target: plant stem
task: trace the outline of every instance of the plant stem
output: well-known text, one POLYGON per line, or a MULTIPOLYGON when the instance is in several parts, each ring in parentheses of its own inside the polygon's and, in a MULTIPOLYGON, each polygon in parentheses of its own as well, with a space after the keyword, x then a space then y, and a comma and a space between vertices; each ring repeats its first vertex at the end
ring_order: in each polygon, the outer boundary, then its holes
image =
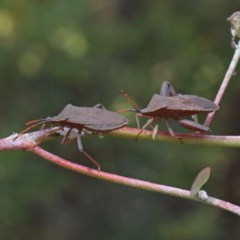
MULTIPOLYGON (((218 92, 214 101, 215 104, 219 105, 224 93, 231 78, 234 75, 235 69, 239 60, 240 56, 240 39, 236 48, 232 59, 228 69, 223 80, 218 92)), ((204 124, 204 126, 208 127, 210 124, 215 114, 215 112, 212 112, 208 114, 204 124)))
POLYGON ((30 150, 30 151, 43 158, 57 165, 70 170, 92 177, 107 181, 129 186, 132 187, 150 191, 152 191, 169 195, 196 201, 211 205, 228 211, 240 216, 240 207, 238 206, 213 197, 209 197, 205 200, 202 200, 196 197, 190 195, 190 191, 182 189, 159 184, 141 180, 125 177, 93 169, 68 161, 50 153, 44 150, 38 146, 36 146, 30 150))
MULTIPOLYGON (((182 189, 159 184, 126 177, 121 176, 97 170, 80 165, 66 160, 46 151, 37 145, 35 144, 42 140, 50 134, 49 129, 38 131, 37 132, 27 133, 20 136, 14 141, 16 134, 10 136, 6 138, 0 139, 0 151, 10 151, 21 150, 30 151, 35 154, 59 166, 88 176, 97 178, 103 180, 133 187, 145 190, 157 192, 169 195, 187 199, 197 201, 226 210, 240 216, 240 207, 236 205, 230 203, 213 197, 207 197, 206 201, 199 198, 190 194, 190 191, 182 189)), ((122 136, 126 136, 135 138, 136 134, 140 129, 126 128, 122 129, 114 132, 115 135, 122 136)), ((151 131, 143 131, 140 137, 143 138, 151 138, 151 131)), ((173 137, 170 137, 165 134, 164 137, 173 139, 173 137)), ((229 141, 221 139, 223 144, 229 141)), ((207 137, 200 139, 200 141, 205 141, 207 137)), ((238 144, 240 147, 240 136, 238 140, 238 144)), ((156 138, 160 140, 160 135, 156 138)), ((215 136, 217 138, 219 137, 215 136)))
MULTIPOLYGON (((193 133, 189 134, 183 134, 175 133, 175 136, 172 136, 167 133, 162 132, 155 135, 155 141, 166 142, 174 142, 178 144, 179 144, 179 138, 183 144, 194 144, 203 145, 214 146, 231 147, 235 147, 239 148, 240 146, 240 136, 231 136, 209 135, 205 135, 193 133)), ((125 137, 135 139, 139 131, 140 130, 136 128, 124 127, 124 128, 114 131, 108 134, 110 136, 125 137)), ((144 130, 141 134, 139 138, 139 141, 144 140, 148 140, 153 141, 152 138, 152 132, 147 130, 144 130)))

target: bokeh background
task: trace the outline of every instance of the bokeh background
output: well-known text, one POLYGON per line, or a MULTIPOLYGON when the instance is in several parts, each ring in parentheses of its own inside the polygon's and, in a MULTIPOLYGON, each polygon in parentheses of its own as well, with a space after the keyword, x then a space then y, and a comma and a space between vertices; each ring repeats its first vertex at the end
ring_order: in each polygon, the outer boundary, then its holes
MULTIPOLYGON (((55 115, 68 103, 80 106, 92 106, 100 102, 113 111, 129 106, 121 94, 121 89, 127 90, 138 106, 143 107, 147 104, 152 94, 158 92, 163 81, 170 80, 178 92, 200 95, 213 100, 234 52, 230 45, 231 38, 226 18, 239 8, 239 1, 219 1, 137 0, 95 0, 90 1, 80 0, 0 0, 0 111, 1 138, 24 129, 24 123, 30 120, 55 115)), ((0 158, 0 239, 52 239, 65 240, 86 239, 90 240, 101 239, 196 239, 240 239, 239 217, 225 211, 201 204, 164 195, 134 189, 94 179, 63 169, 27 152, 2 152, 0 158)), ((107 137, 100 139, 95 135, 83 139, 86 152, 94 156, 104 170, 122 175, 182 188, 189 189, 196 174, 205 166, 210 166, 212 170, 211 179, 204 188, 210 195, 240 204, 239 150, 235 149, 142 141, 136 142, 131 139, 107 137)), ((238 73, 232 80, 211 126, 213 134, 228 135, 240 133, 239 120, 240 83, 238 73)), ((86 165, 89 164, 78 151, 75 143, 62 146, 59 138, 41 145, 46 149, 58 155, 86 165)), ((130 126, 136 126, 134 114, 126 114, 130 120, 130 126)), ((175 123, 171 122, 173 128, 177 131, 186 131, 175 123)))

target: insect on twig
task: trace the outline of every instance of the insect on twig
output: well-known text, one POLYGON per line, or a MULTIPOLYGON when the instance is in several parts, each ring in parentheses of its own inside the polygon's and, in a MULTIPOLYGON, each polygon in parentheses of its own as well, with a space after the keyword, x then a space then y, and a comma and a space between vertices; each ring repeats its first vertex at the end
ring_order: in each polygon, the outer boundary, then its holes
POLYGON ((53 117, 48 117, 44 119, 35 120, 31 121, 26 124, 28 127, 21 132, 15 139, 24 133, 37 126, 42 124, 42 129, 46 123, 50 123, 52 127, 60 127, 50 131, 63 135, 62 144, 66 144, 73 139, 77 139, 78 147, 81 153, 96 166, 99 171, 101 166, 87 153, 83 149, 81 138, 83 136, 94 133, 101 134, 107 133, 120 128, 124 127, 128 123, 128 119, 118 113, 107 110, 102 104, 98 104, 93 107, 79 107, 68 104, 57 116, 53 117))
MULTIPOLYGON (((219 109, 219 107, 211 101, 205 98, 193 95, 186 95, 178 94, 173 87, 170 82, 166 81, 161 86, 160 94, 154 94, 146 108, 140 109, 137 108, 126 92, 123 93, 125 97, 133 108, 127 110, 130 111, 137 112, 136 117, 138 128, 140 128, 139 123, 139 117, 145 117, 150 118, 141 129, 137 135, 137 139, 139 137, 143 130, 152 125, 156 121, 160 119, 164 119, 169 133, 172 137, 176 135, 169 125, 168 120, 170 118, 177 120, 181 125, 189 129, 197 131, 203 134, 208 133, 210 129, 195 121, 190 120, 186 119, 180 119, 183 117, 190 116, 201 113, 207 113, 215 111, 219 109)), ((156 131, 153 131, 153 134, 156 135, 156 131)))

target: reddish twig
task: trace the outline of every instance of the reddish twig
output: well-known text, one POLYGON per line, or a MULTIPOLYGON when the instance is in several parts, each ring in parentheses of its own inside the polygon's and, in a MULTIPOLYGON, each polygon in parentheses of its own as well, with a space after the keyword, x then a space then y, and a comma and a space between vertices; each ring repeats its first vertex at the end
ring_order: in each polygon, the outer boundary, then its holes
MULTIPOLYGON (((215 104, 219 105, 225 91, 228 85, 231 78, 234 74, 235 73, 235 69, 239 60, 240 56, 240 40, 238 44, 239 45, 237 45, 232 59, 228 69, 223 80, 218 92, 214 101, 215 104)), ((212 112, 208 114, 204 124, 204 126, 208 127, 210 124, 215 114, 215 112, 212 112)))
MULTIPOLYGON (((13 139, 17 136, 15 134, 3 139, 0 139, 0 151, 21 150, 25 150, 30 151, 35 154, 57 165, 62 167, 82 174, 100 179, 107 181, 129 186, 150 191, 152 191, 192 200, 218 207, 238 215, 240 216, 240 207, 238 206, 222 200, 208 196, 203 199, 191 195, 190 191, 182 189, 159 184, 121 176, 89 168, 66 160, 46 151, 40 147, 36 143, 38 142, 48 135, 49 130, 48 129, 35 132, 21 135, 14 142, 13 139)), ((116 131, 112 134, 122 136, 136 136, 135 133, 140 129, 128 128, 123 128, 123 129, 116 131)), ((147 131, 143 131, 141 138, 146 138, 151 137, 151 132, 147 131)), ((203 142, 207 139, 207 135, 205 138, 201 138, 203 142)), ((169 137, 165 133, 164 138, 169 137)), ((156 138, 160 139, 160 135, 156 138)), ((239 146, 240 144, 240 138, 239 140, 239 146)))
MULTIPOLYGON (((171 142, 179 143, 179 139, 180 139, 182 143, 190 144, 207 145, 213 146, 232 147, 240 147, 240 136, 232 136, 210 135, 205 135, 194 133, 183 134, 181 133, 175 133, 175 136, 171 136, 168 132, 162 132, 157 134, 156 133, 154 141, 158 141, 171 142)), ((115 131, 113 131, 107 135, 114 136, 137 139, 136 138, 137 135, 140 130, 136 128, 126 127, 123 128, 115 131)), ((147 140, 151 140, 152 142, 152 132, 147 130, 144 130, 141 134, 141 138, 139 139, 140 141, 144 139, 147 140)))
POLYGON ((187 199, 189 199, 205 203, 214 206, 218 207, 236 214, 240 216, 240 207, 236 205, 230 203, 213 197, 209 197, 205 200, 201 200, 200 198, 195 197, 190 194, 190 191, 164 185, 162 185, 146 181, 139 180, 121 176, 93 169, 68 161, 50 153, 44 150, 38 146, 36 146, 30 150, 37 155, 55 164, 73 171, 89 176, 94 177, 99 179, 116 183, 145 190, 157 192, 187 199))

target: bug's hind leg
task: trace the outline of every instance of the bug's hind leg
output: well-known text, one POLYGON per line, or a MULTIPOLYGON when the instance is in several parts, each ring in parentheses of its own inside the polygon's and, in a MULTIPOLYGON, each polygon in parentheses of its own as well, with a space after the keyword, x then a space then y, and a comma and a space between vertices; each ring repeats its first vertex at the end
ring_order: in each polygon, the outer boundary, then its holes
POLYGON ((77 136, 77 142, 79 151, 84 154, 85 157, 96 166, 99 171, 101 170, 100 165, 97 161, 96 161, 87 153, 83 150, 83 147, 81 138, 81 134, 79 133, 77 136))
POLYGON ((210 129, 199 123, 198 122, 185 119, 181 119, 183 120, 178 120, 179 123, 184 127, 188 128, 188 129, 197 131, 203 134, 209 133, 210 131, 210 129))
POLYGON ((172 128, 171 128, 167 119, 164 119, 165 124, 170 135, 174 137, 176 137, 175 133, 172 128))
POLYGON ((176 135, 172 128, 171 128, 167 119, 164 119, 165 121, 166 126, 170 135, 173 137, 177 138, 180 142, 182 145, 183 143, 183 141, 181 137, 177 136, 176 135))

